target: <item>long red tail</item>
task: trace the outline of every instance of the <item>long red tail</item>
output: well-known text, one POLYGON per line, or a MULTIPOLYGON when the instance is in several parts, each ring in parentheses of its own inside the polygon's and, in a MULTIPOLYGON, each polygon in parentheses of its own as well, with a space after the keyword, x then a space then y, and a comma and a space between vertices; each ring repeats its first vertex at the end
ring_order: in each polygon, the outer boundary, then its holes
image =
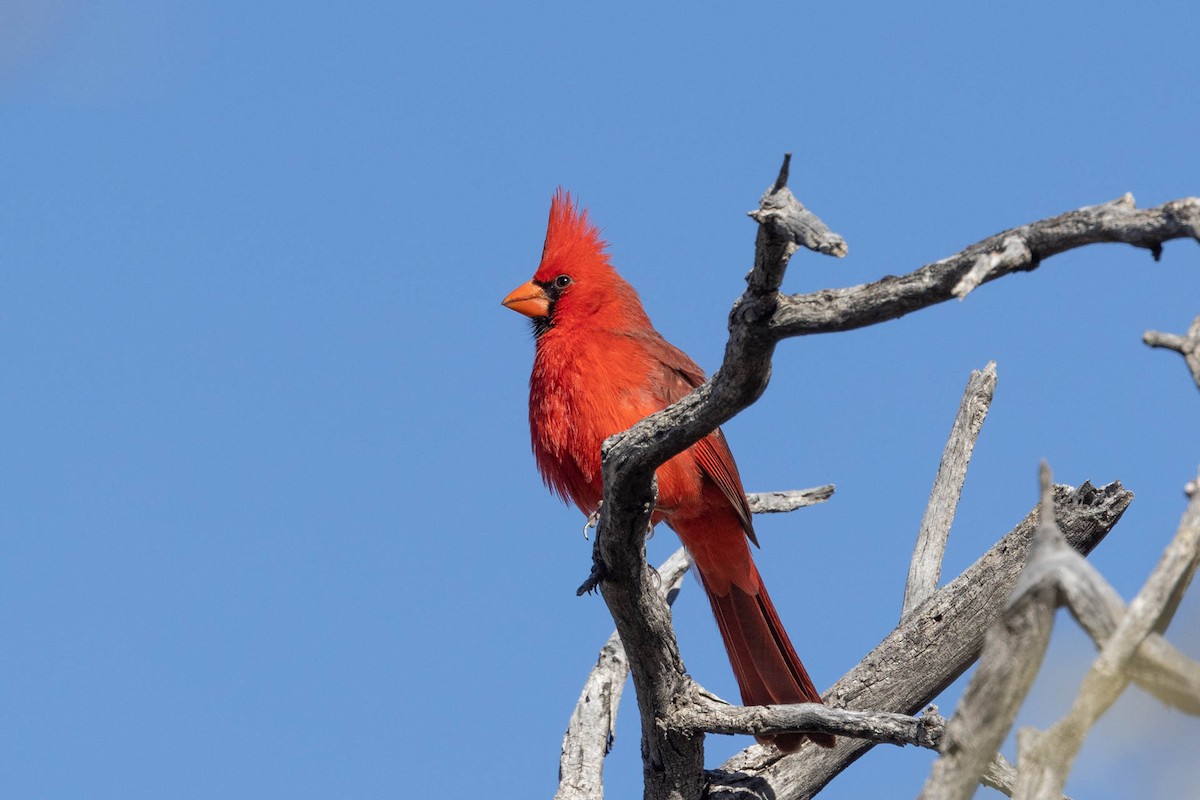
MULTIPOLYGON (((673 525, 689 551, 714 613, 745 705, 760 705, 823 702, 789 639, 751 557, 749 545, 741 528, 736 522, 710 518, 701 526, 693 520, 690 525, 673 525)), ((757 737, 760 743, 773 743, 783 752, 795 752, 807 737, 822 747, 833 747, 836 738, 829 734, 807 733, 757 737)))

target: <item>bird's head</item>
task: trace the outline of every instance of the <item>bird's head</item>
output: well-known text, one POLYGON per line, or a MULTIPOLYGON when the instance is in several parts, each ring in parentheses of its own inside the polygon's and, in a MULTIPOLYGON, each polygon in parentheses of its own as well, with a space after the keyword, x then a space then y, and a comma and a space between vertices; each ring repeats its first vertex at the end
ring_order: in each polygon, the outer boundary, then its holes
POLYGON ((560 188, 552 198, 546 237, 541 260, 532 280, 516 288, 501 303, 507 307, 531 318, 536 337, 558 325, 622 320, 631 310, 644 319, 639 298, 631 286, 618 275, 609 262, 605 243, 600 238, 599 231, 588 219, 586 210, 577 207, 568 193, 560 188))

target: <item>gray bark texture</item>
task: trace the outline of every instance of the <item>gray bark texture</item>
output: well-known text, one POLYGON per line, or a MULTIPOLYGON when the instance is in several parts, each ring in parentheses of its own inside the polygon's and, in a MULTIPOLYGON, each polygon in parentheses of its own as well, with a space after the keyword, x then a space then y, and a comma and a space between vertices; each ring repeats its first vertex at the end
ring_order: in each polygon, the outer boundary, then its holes
POLYGON ((1200 389, 1200 316, 1197 316, 1190 325, 1187 333, 1183 335, 1167 334, 1155 331, 1147 331, 1142 338, 1148 346, 1174 350, 1182 355, 1196 385, 1200 389))
POLYGON ((935 591, 940 578, 942 561, 972 453, 993 397, 997 379, 995 362, 989 362, 984 370, 972 372, 943 454, 929 502, 920 527, 907 581, 901 617, 908 615, 935 591))
MULTIPOLYGON (((605 491, 593 556, 593 571, 580 591, 599 589, 612 614, 631 669, 641 719, 644 796, 652 800, 694 800, 701 797, 809 798, 871 745, 827 721, 810 723, 845 737, 834 750, 813 753, 808 747, 788 758, 756 745, 710 774, 703 770, 703 731, 713 729, 696 723, 696 688, 684 670, 657 579, 645 563, 644 536, 656 496, 654 470, 758 399, 768 383, 774 346, 783 338, 853 329, 889 320, 952 298, 962 298, 976 288, 1011 273, 1036 269, 1052 255, 1097 242, 1120 242, 1147 249, 1158 259, 1165 241, 1180 238, 1200 239, 1200 198, 1184 198, 1145 211, 1135 208, 1131 195, 1009 230, 900 277, 890 276, 870 284, 789 296, 779 292, 789 258, 802 247, 841 257, 847 244, 793 196, 787 186, 788 160, 751 215, 759 223, 754 262, 745 291, 731 310, 725 358, 712 378, 678 402, 606 441, 602 450, 605 491)), ((1029 517, 961 577, 913 607, 893 634, 831 689, 826 698, 832 707, 913 714, 966 669, 980 650, 985 629, 997 617, 1022 565, 1035 523, 1029 517)), ((1119 517, 1131 498, 1117 483, 1097 490, 1086 483, 1078 489, 1056 488, 1054 512, 1073 547, 1087 553, 1119 517)), ((753 724, 774 724, 764 716, 753 724)))
MULTIPOLYGON (((912 714, 924 707, 973 663, 981 649, 985 633, 1000 614, 1024 564, 1037 524, 1036 509, 954 580, 933 594, 823 696, 832 707, 912 714)), ((873 746, 873 742, 851 738, 853 734, 837 731, 843 737, 832 751, 806 747, 794 755, 782 757, 772 749, 754 745, 712 772, 707 797, 725 800, 756 798, 779 800, 800 800, 814 796, 821 788, 873 746)), ((1083 553, 1090 552, 1115 525, 1133 497, 1117 483, 1097 489, 1086 483, 1077 489, 1065 486, 1054 486, 1054 514, 1072 547, 1083 553)))

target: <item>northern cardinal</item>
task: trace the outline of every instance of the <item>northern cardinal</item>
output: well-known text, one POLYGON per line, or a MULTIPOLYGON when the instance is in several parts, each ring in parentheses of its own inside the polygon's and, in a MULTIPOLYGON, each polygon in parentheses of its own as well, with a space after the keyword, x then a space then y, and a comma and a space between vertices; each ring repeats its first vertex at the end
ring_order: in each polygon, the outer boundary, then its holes
MULTIPOLYGON (((706 379, 700 367, 655 331, 634 289, 612 267, 597 229, 561 188, 553 197, 542 258, 532 280, 512 291, 502 304, 531 318, 537 349, 531 377, 529 416, 534 456, 545 483, 557 495, 576 504, 588 516, 598 511, 602 498, 601 445, 604 440, 678 400, 706 379)), ((652 522, 666 521, 687 548, 716 618, 745 705, 821 702, 820 696, 790 642, 753 561, 747 539, 757 544, 738 468, 719 428, 657 469, 658 497, 652 522)), ((790 753, 808 737, 826 748, 835 742, 830 734, 794 734, 758 737, 790 753)))

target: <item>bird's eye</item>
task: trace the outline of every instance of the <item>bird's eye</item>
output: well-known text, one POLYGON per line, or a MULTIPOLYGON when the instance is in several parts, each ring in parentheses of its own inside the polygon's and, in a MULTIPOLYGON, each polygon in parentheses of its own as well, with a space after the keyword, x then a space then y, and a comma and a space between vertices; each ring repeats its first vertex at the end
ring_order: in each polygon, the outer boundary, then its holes
POLYGON ((553 287, 560 290, 564 289, 572 283, 572 280, 570 276, 563 274, 556 277, 553 282, 553 287))

